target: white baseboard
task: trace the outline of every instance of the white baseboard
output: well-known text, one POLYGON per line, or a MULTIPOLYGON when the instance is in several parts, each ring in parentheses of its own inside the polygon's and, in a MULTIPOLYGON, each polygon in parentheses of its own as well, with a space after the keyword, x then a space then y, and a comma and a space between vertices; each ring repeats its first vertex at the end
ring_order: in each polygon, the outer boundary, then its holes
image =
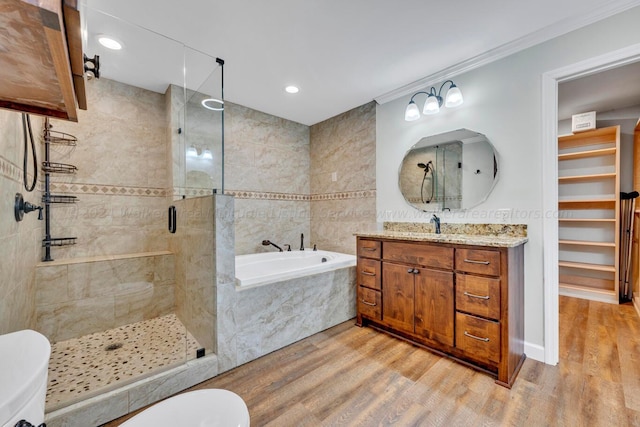
POLYGON ((541 362, 545 363, 545 351, 543 346, 538 345, 525 342, 524 345, 524 351, 528 359, 529 358, 541 362))

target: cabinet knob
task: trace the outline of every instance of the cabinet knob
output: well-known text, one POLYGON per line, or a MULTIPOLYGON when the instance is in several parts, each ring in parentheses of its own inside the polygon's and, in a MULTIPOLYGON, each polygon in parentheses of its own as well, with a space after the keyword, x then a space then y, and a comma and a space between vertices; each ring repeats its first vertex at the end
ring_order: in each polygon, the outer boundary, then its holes
POLYGON ((417 269, 413 269, 413 274, 419 274, 419 270, 417 269))
POLYGON ((410 267, 407 271, 407 273, 413 273, 413 269, 411 268, 410 267))

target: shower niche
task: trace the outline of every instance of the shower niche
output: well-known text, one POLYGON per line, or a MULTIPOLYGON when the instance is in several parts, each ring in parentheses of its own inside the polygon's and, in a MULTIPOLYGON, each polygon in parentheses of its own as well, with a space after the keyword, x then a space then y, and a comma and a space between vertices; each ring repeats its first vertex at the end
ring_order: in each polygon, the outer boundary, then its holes
POLYGON ((498 179, 497 155, 494 148, 485 135, 465 129, 461 129, 423 138, 405 154, 399 170, 399 188, 405 199, 414 208, 427 212, 462 210, 471 208, 483 202, 488 196, 498 179))

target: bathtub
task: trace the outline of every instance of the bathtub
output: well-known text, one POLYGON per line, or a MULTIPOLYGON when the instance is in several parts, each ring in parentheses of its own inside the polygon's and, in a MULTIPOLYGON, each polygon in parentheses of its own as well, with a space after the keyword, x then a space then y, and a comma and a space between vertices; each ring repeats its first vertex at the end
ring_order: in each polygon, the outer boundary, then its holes
POLYGON ((296 250, 281 252, 271 252, 236 256, 235 262, 236 270, 236 286, 239 290, 320 273, 356 265, 356 257, 353 255, 319 250, 315 251, 309 249, 302 251, 296 250))

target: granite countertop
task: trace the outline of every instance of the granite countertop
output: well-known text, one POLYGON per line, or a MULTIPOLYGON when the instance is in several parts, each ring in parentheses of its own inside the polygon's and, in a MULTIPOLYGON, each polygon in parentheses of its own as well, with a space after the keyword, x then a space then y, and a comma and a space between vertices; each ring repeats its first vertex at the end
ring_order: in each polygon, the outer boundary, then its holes
POLYGON ((470 245, 492 247, 515 247, 528 242, 528 237, 506 236, 474 235, 468 234, 443 234, 412 232, 382 231, 380 232, 356 233, 355 236, 359 237, 388 239, 424 242, 449 243, 470 245))

